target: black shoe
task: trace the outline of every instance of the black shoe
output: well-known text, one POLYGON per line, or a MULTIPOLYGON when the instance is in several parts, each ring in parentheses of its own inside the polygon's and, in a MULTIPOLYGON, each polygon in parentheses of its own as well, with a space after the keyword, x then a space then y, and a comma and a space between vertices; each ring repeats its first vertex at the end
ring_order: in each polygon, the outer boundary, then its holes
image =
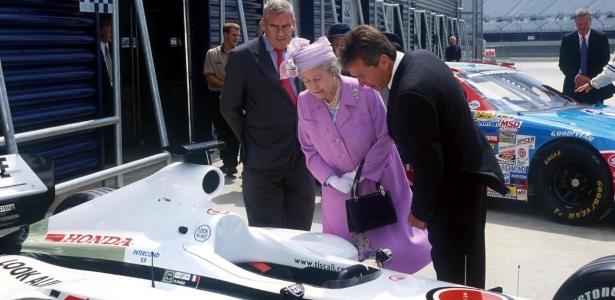
POLYGON ((236 178, 235 174, 238 172, 236 168, 233 167, 231 168, 224 166, 223 166, 220 168, 222 172, 227 176, 225 177, 234 178, 232 179, 236 178))

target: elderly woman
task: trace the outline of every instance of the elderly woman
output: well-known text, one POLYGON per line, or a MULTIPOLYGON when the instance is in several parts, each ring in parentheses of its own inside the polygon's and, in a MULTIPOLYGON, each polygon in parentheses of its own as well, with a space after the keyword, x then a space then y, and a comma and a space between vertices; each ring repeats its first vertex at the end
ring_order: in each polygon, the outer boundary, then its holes
POLYGON ((385 106, 378 92, 368 87, 361 87, 356 79, 340 75, 338 64, 329 42, 324 36, 310 45, 306 39, 295 38, 290 43, 287 59, 280 69, 281 76, 300 77, 307 89, 299 95, 297 107, 299 116, 298 135, 310 171, 322 184, 322 197, 321 218, 324 232, 334 234, 352 242, 359 250, 359 257, 364 249, 390 248, 394 254, 392 260, 385 264, 386 268, 402 272, 413 273, 421 269, 430 262, 430 245, 425 231, 413 227, 408 224, 412 194, 397 150, 387 131, 385 106), (350 191, 357 168, 364 159, 362 181, 359 186, 359 195, 376 192, 376 181, 389 193, 394 204, 398 222, 361 233, 349 233, 344 201, 350 198, 350 191))

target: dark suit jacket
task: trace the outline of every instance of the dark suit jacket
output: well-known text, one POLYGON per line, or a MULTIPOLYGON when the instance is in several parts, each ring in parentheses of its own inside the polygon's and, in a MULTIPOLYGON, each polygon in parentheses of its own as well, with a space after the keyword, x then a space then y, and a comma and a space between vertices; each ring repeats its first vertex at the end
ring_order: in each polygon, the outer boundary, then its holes
MULTIPOLYGON (((412 213, 421 220, 429 222, 438 209, 447 208, 448 203, 466 201, 473 199, 456 199, 443 191, 451 189, 459 178, 474 177, 477 183, 486 185, 502 193, 507 191, 500 168, 490 146, 474 122, 463 92, 448 66, 431 53, 423 50, 405 54, 394 75, 389 97, 387 121, 389 132, 414 168, 415 178, 413 190, 412 213)), ((463 217, 464 212, 458 212, 463 217)))
POLYGON ((303 157, 297 137, 297 111, 290 98, 280 83, 279 73, 275 68, 265 45, 264 36, 260 37, 237 47, 230 52, 225 70, 226 74, 220 106, 221 113, 235 134, 241 142, 245 157, 244 165, 251 168, 260 169, 271 169, 281 166, 292 158, 303 157))
POLYGON ((455 46, 455 47, 449 45, 445 50, 445 57, 446 61, 454 61, 458 62, 461 61, 462 53, 461 54, 461 49, 459 46, 455 46))
MULTIPOLYGON (((579 73, 580 65, 580 43, 578 33, 575 31, 564 36, 562 40, 560 48, 559 65, 560 70, 564 73, 565 77, 563 88, 563 93, 582 103, 589 103, 594 104, 598 101, 610 98, 615 91, 615 87, 611 84, 599 90, 593 90, 589 93, 575 93, 574 90, 575 85, 574 80, 575 76, 579 73)), ((591 29, 588 46, 588 74, 583 74, 591 78, 602 72, 603 67, 608 64, 610 57, 610 51, 607 36, 603 33, 591 29)))

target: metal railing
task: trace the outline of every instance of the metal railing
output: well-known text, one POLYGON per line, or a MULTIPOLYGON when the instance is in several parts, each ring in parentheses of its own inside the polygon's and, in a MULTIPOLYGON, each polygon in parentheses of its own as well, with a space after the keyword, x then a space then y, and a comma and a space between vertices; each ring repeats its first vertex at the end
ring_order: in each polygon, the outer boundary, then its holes
MULTIPOLYGON (((55 185, 56 195, 77 189, 116 176, 116 185, 123 186, 122 174, 152 165, 161 162, 170 162, 170 155, 167 151, 127 163, 122 164, 121 96, 120 83, 119 21, 119 1, 115 1, 112 14, 113 30, 113 73, 114 116, 52 127, 15 134, 13 125, 2 66, 0 60, 0 111, 2 118, 2 128, 5 136, 0 138, 0 146, 5 146, 8 154, 18 153, 17 144, 65 134, 73 133, 108 126, 115 126, 115 154, 116 166, 55 185)), ((152 98, 160 142, 162 147, 168 146, 168 141, 153 59, 142 0, 134 0, 145 57, 152 98)))
POLYGON ((387 3, 382 0, 375 0, 375 11, 374 24, 377 29, 382 30, 388 32, 395 33, 395 27, 396 21, 401 32, 400 38, 401 38, 404 49, 409 49, 409 44, 406 42, 409 40, 406 35, 406 31, 403 25, 403 21, 400 4, 395 4, 387 3), (379 16, 382 16, 382 19, 384 28, 379 28, 380 20, 379 16))

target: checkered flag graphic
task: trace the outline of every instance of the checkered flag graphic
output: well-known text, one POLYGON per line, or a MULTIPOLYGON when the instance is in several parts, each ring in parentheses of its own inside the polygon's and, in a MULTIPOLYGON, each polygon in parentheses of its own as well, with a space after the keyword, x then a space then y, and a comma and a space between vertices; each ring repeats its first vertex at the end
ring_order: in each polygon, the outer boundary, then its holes
POLYGON ((113 0, 80 0, 80 12, 104 13, 112 13, 113 7, 113 0))

